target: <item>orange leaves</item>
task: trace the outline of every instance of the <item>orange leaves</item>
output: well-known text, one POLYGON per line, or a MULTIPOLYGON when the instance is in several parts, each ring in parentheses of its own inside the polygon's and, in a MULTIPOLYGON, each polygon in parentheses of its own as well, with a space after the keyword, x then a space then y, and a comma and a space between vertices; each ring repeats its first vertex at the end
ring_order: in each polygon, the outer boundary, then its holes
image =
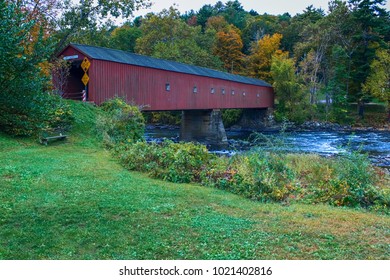
POLYGON ((285 55, 288 53, 279 49, 281 44, 282 35, 277 33, 276 33, 271 36, 267 34, 257 42, 254 46, 252 50, 252 54, 248 58, 248 70, 247 74, 253 77, 262 79, 268 82, 272 82, 272 78, 270 72, 272 60, 273 56, 280 56, 285 55))
POLYGON ((224 17, 220 16, 213 16, 208 19, 206 26, 208 30, 214 30, 216 33, 216 42, 213 50, 213 54, 219 57, 223 63, 225 69, 232 73, 237 73, 241 71, 242 65, 242 60, 244 56, 242 52, 243 46, 243 42, 241 36, 241 32, 238 28, 231 24, 226 21, 224 17))
POLYGON ((243 52, 242 54, 243 43, 240 35, 240 31, 234 26, 230 25, 229 27, 216 33, 217 39, 216 45, 213 53, 216 55, 222 60, 224 64, 224 68, 232 73, 237 73, 241 70, 242 64, 243 52))
POLYGON ((210 17, 207 21, 206 26, 208 29, 213 29, 217 31, 217 32, 222 31, 226 31, 228 30, 230 26, 227 22, 224 17, 220 16, 212 16, 214 17, 210 17))

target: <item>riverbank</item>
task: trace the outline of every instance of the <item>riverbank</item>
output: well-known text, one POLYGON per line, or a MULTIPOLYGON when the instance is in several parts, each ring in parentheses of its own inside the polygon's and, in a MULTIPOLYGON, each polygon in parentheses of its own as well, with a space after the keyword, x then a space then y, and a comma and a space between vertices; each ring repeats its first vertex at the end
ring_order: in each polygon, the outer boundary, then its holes
POLYGON ((313 121, 307 121, 301 124, 296 124, 292 122, 287 122, 280 123, 274 123, 265 125, 261 124, 256 126, 244 126, 234 125, 226 129, 226 131, 238 131, 243 130, 247 131, 268 132, 276 132, 285 131, 289 132, 294 131, 342 131, 346 132, 363 131, 390 131, 390 124, 385 124, 377 126, 364 126, 360 124, 358 125, 344 125, 336 123, 329 122, 313 121))
POLYGON ((28 139, 16 139, 0 134, 0 176, 2 183, 0 194, 1 239, 0 260, 57 259, 95 260, 104 259, 156 259, 330 259, 390 259, 388 248, 389 238, 386 233, 390 220, 389 216, 363 210, 339 208, 323 205, 287 205, 255 202, 224 191, 192 184, 177 184, 151 179, 142 173, 130 172, 121 167, 95 140, 85 134, 90 123, 86 121, 84 133, 73 131, 65 142, 60 141, 44 146, 28 139))
MULTIPOLYGON (((390 170, 390 130, 361 129, 355 129, 351 127, 344 127, 344 129, 335 129, 339 126, 332 126, 332 129, 324 129, 324 126, 319 126, 315 125, 316 129, 312 129, 312 126, 305 127, 300 129, 288 129, 284 130, 280 127, 267 131, 263 130, 254 133, 250 130, 244 130, 240 128, 235 128, 227 129, 228 146, 221 147, 204 143, 212 153, 224 155, 232 155, 252 148, 258 146, 265 150, 272 151, 277 150, 292 153, 312 153, 324 156, 334 156, 353 151, 358 151, 367 154, 372 163, 377 166, 390 170)), ((167 139, 175 142, 179 142, 179 127, 171 126, 147 126, 145 137, 148 142, 155 142, 160 143, 167 139)))
MULTIPOLYGON (((384 122, 386 121, 376 122, 360 120, 353 123, 355 124, 341 124, 332 122, 320 121, 306 121, 301 124, 295 124, 297 123, 287 121, 283 122, 275 122, 272 117, 271 120, 267 119, 262 121, 260 119, 255 122, 245 121, 225 128, 226 131, 245 131, 260 132, 301 131, 345 131, 343 132, 366 131, 370 132, 379 131, 390 131, 390 123, 384 122)), ((180 125, 175 124, 153 123, 149 123, 145 126, 147 130, 176 130, 180 129, 180 125)))
POLYGON ((2 181, 0 192, 0 234, 2 242, 0 249, 0 259, 96 259, 151 259, 319 259, 390 259, 388 247, 389 239, 387 232, 390 222, 389 216, 373 211, 328 206, 323 204, 307 205, 296 203, 263 203, 244 198, 226 191, 193 184, 181 184, 152 179, 145 174, 126 170, 102 146, 101 137, 97 135, 95 127, 100 108, 69 101, 73 112, 78 116, 65 141, 52 142, 48 146, 40 145, 36 139, 13 138, 0 133, 0 177, 2 181))

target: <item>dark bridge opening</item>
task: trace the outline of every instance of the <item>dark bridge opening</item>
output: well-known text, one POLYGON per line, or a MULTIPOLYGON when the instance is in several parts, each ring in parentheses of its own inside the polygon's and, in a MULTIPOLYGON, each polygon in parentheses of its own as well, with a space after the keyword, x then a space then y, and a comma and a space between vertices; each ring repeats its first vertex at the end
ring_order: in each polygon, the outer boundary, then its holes
POLYGON ((82 60, 74 60, 76 61, 72 61, 69 75, 67 83, 63 97, 69 99, 78 100, 82 100, 82 92, 85 88, 84 83, 83 85, 82 79, 84 72, 81 67, 81 64, 82 60))

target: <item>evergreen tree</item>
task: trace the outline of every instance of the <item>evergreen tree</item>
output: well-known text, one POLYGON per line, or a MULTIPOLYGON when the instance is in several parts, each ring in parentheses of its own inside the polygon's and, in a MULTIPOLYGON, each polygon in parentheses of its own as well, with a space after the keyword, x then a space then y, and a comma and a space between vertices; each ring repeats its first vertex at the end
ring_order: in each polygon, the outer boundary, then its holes
POLYGON ((9 1, 0 0, 0 115, 0 130, 15 135, 30 135, 36 132, 39 128, 43 128, 47 122, 53 122, 51 113, 60 105, 57 103, 53 103, 48 94, 45 92, 49 85, 50 79, 45 70, 45 66, 50 55, 53 49, 53 45, 45 34, 44 26, 41 25, 37 34, 36 22, 30 19, 35 16, 31 14, 33 11, 21 1, 17 3, 9 1))
POLYGON ((356 46, 356 51, 352 54, 351 66, 350 99, 358 103, 358 113, 362 118, 364 115, 364 103, 368 101, 371 98, 362 90, 362 86, 365 82, 370 72, 370 65, 375 57, 376 48, 382 47, 387 47, 385 40, 389 38, 390 24, 389 12, 382 8, 387 1, 381 0, 350 0, 349 3, 352 8, 352 16, 355 28, 354 39, 356 46))

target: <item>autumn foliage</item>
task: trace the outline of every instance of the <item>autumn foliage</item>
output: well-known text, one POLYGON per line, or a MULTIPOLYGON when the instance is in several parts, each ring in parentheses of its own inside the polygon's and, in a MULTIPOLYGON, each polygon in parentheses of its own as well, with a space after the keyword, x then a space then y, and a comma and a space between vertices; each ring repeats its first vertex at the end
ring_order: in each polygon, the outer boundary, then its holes
POLYGON ((247 75, 256 78, 262 79, 272 84, 271 66, 273 57, 281 56, 287 53, 280 50, 281 42, 283 35, 276 33, 271 36, 267 34, 262 38, 255 43, 252 49, 251 54, 247 59, 247 75))

